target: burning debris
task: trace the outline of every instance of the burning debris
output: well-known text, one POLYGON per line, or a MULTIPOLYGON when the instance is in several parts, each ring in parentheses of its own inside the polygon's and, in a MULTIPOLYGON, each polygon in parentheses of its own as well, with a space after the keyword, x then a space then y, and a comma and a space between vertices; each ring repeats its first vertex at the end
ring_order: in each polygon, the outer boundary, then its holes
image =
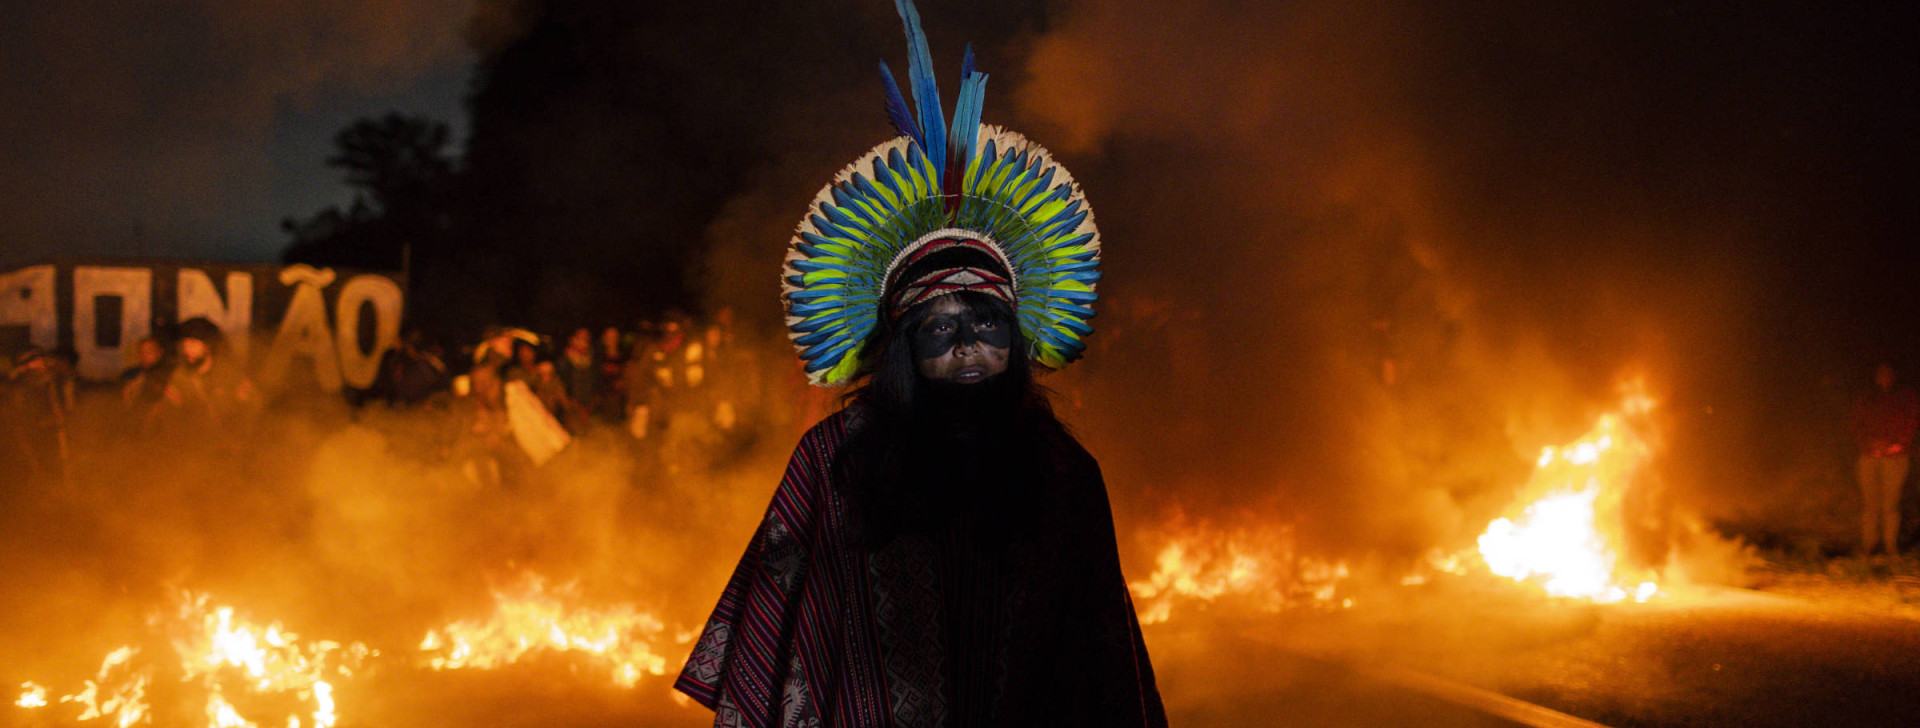
MULTIPOLYGON (((134 645, 121 646, 105 656, 97 673, 77 691, 54 698, 46 685, 25 682, 14 706, 35 711, 59 711, 58 705, 71 704, 79 709, 53 717, 85 723, 97 721, 124 728, 138 724, 204 725, 210 728, 327 728, 338 724, 343 711, 336 701, 337 686, 377 669, 495 670, 543 655, 580 656, 606 670, 615 686, 632 689, 645 675, 663 675, 674 662, 654 648, 668 639, 664 622, 629 605, 576 609, 571 586, 548 589, 540 576, 526 575, 510 588, 495 590, 495 612, 485 621, 459 621, 428 631, 417 653, 383 652, 356 641, 304 640, 275 621, 264 625, 244 620, 232 606, 216 605, 208 594, 180 593, 175 610, 151 614, 148 625, 172 648, 169 654, 147 656, 134 645), (158 676, 174 678, 190 698, 156 705, 150 695, 158 676), (188 703, 198 716, 167 712, 188 703)), ((673 653, 692 635, 684 630, 672 633, 673 653)))
MULTIPOLYGON (((106 655, 95 677, 84 682, 84 688, 51 702, 76 704, 84 709, 72 718, 78 721, 104 720, 122 728, 141 723, 187 724, 186 715, 160 715, 147 694, 156 674, 169 674, 177 664, 179 682, 200 696, 199 703, 209 728, 258 728, 269 725, 327 728, 339 720, 333 696, 334 682, 351 677, 371 658, 380 654, 359 643, 344 644, 325 640, 304 642, 277 622, 263 626, 240 619, 232 606, 213 606, 210 595, 182 592, 173 611, 152 614, 148 622, 172 646, 170 658, 142 658, 140 647, 125 645, 106 655), (266 721, 268 715, 285 721, 266 721)), ((15 704, 25 709, 52 709, 47 688, 29 681, 15 704)))
POLYGON ((1654 402, 1638 394, 1629 396, 1618 412, 1604 414, 1590 431, 1565 447, 1543 449, 1513 516, 1495 519, 1478 539, 1478 554, 1493 574, 1540 585, 1549 595, 1586 598, 1601 602, 1645 601, 1660 591, 1651 574, 1634 574, 1620 565, 1624 525, 1623 502, 1636 477, 1652 456, 1647 437, 1639 430, 1654 402))
MULTIPOLYGON (((1439 578, 1488 574, 1537 587, 1548 596, 1586 599, 1601 603, 1647 601, 1664 592, 1653 569, 1631 567, 1624 558, 1629 496, 1652 463, 1657 437, 1651 415, 1656 403, 1635 385, 1616 410, 1602 415, 1589 431, 1566 445, 1545 448, 1505 516, 1494 519, 1477 538, 1477 549, 1454 551, 1436 549, 1389 581, 1406 587, 1427 584, 1439 578)), ((1185 516, 1176 514, 1162 540, 1151 575, 1130 583, 1143 624, 1169 622, 1176 604, 1236 603, 1267 614, 1292 608, 1337 609, 1354 606, 1358 566, 1302 553, 1292 525, 1219 529, 1203 522, 1188 526, 1185 516)))
MULTIPOLYGON (((418 649, 432 655, 426 662, 435 670, 494 669, 545 653, 581 654, 608 669, 614 683, 623 688, 633 688, 644 675, 665 676, 671 663, 667 656, 654 651, 667 627, 658 617, 623 604, 596 609, 572 609, 567 604, 574 599, 570 585, 549 591, 541 577, 528 574, 515 587, 494 590, 495 611, 486 621, 459 621, 428 632, 418 649)), ((692 634, 675 634, 669 653, 679 656, 692 634)))
MULTIPOLYGON (((1250 606, 1259 612, 1276 613, 1292 608, 1332 609, 1352 606, 1352 599, 1341 596, 1340 585, 1349 575, 1348 564, 1299 554, 1293 528, 1215 530, 1203 523, 1185 532, 1169 536, 1155 559, 1155 569, 1149 577, 1128 583, 1142 624, 1167 623, 1177 602, 1208 604, 1220 600, 1250 606)), ((1176 525, 1186 519, 1175 517, 1176 525)))

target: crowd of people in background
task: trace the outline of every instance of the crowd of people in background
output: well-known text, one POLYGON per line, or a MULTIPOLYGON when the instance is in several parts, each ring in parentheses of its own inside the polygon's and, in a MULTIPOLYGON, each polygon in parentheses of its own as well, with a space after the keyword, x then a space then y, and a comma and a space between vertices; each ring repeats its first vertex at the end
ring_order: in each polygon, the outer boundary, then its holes
MULTIPOLYGON (((669 470, 699 453, 723 458, 729 444, 751 439, 758 424, 815 421, 831 406, 831 394, 807 387, 797 375, 760 360, 760 351, 736 341, 732 313, 724 308, 705 320, 674 313, 630 327, 579 327, 549 334, 505 326, 492 328, 471 345, 448 350, 411 328, 383 355, 372 386, 347 393, 354 407, 427 412, 446 425, 435 454, 473 464, 477 478, 504 483, 545 462, 578 438, 593 437, 624 443, 669 470)), ((240 447, 265 409, 266 401, 213 322, 196 317, 131 346, 133 361, 112 386, 86 385, 115 406, 77 409, 77 357, 71 349, 24 348, 0 357, 0 467, 45 483, 67 479, 76 421, 114 410, 109 430, 139 438, 166 432, 203 447, 240 447)), ((1897 554, 1900 537, 1900 503, 1920 422, 1920 395, 1899 383, 1891 365, 1881 364, 1873 372, 1874 385, 1856 400, 1850 423, 1858 446, 1855 468, 1862 506, 1860 554, 1897 554)))
MULTIPOLYGON (((753 350, 737 345, 731 312, 723 309, 704 320, 676 313, 631 327, 579 327, 549 334, 505 326, 491 328, 473 344, 450 350, 409 328, 381 358, 371 386, 346 392, 355 413, 374 409, 416 413, 445 425, 438 454, 482 462, 483 478, 499 479, 543 462, 581 436, 621 441, 664 462, 685 462, 686 449, 695 445, 710 450, 750 434, 748 424, 765 418, 762 367, 753 350)), ((213 322, 196 317, 128 347, 133 360, 114 385, 78 382, 73 351, 27 348, 0 359, 0 467, 21 467, 38 479, 64 480, 75 417, 101 419, 103 411, 118 411, 117 422, 98 422, 112 432, 139 438, 160 433, 183 434, 189 442, 213 444, 246 436, 268 404, 213 322), (93 399, 117 399, 117 405, 76 409, 77 385, 93 399)))
MULTIPOLYGON (((119 400, 117 430, 135 437, 168 430, 207 444, 235 441, 262 409, 263 400, 245 371, 230 356, 221 330, 205 318, 194 318, 171 328, 164 338, 144 338, 133 347, 137 360, 122 373, 112 390, 119 400)), ((0 467, 24 467, 30 479, 65 480, 69 473, 72 431, 78 414, 76 355, 70 347, 50 350, 30 346, 8 359, 0 356, 0 371, 6 372, 4 397, 0 397, 0 467)))
POLYGON ((462 425, 459 445, 486 454, 491 466, 508 469, 544 462, 576 436, 614 434, 669 463, 683 462, 683 449, 696 443, 709 448, 739 433, 744 416, 761 416, 762 369, 751 349, 736 345, 731 312, 723 309, 704 323, 676 313, 631 329, 577 327, 553 336, 511 326, 490 329, 470 348, 451 355, 410 333, 382 358, 376 383, 364 394, 393 408, 446 407, 462 425))

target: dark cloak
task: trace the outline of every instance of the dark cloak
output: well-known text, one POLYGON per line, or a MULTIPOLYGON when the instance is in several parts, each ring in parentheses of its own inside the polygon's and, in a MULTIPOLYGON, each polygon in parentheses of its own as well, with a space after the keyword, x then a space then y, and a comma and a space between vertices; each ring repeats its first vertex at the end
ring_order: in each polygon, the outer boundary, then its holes
POLYGON ((716 712, 715 725, 792 728, 957 728, 977 726, 1166 726, 1166 719, 1119 563, 1110 507, 1097 462, 1065 433, 1054 446, 1051 470, 1035 503, 1039 525, 1010 546, 989 547, 961 532, 905 536, 873 549, 850 537, 853 513, 845 488, 835 487, 832 464, 852 419, 844 410, 815 425, 801 440, 767 511, 674 687, 716 712))

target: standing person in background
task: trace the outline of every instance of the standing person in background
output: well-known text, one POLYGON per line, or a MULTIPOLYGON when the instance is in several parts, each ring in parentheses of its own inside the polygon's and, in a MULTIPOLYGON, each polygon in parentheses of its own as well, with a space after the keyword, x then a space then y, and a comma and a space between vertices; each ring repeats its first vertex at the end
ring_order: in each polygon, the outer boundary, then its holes
POLYGON ((396 346, 384 353, 379 364, 378 378, 369 392, 373 396, 383 400, 391 407, 405 407, 420 404, 443 387, 447 379, 447 366, 424 342, 424 333, 417 327, 411 327, 401 337, 396 346))
POLYGON ((165 346, 157 339, 149 337, 140 341, 137 347, 137 363, 121 374, 123 404, 126 408, 126 422, 131 431, 143 434, 149 432, 165 401, 165 392, 170 379, 170 365, 167 359, 165 346))
POLYGON ((1889 363, 1881 363, 1876 368, 1874 376, 1875 389, 1863 396, 1855 406, 1852 425, 1859 447, 1857 476, 1863 498, 1862 555, 1872 557, 1877 545, 1884 544, 1885 554, 1898 555, 1899 502, 1910 464, 1910 453, 1916 431, 1920 426, 1920 395, 1910 388, 1896 386, 1896 373, 1889 363))
POLYGON ((11 426, 10 440, 33 477, 58 482, 66 480, 68 464, 68 430, 74 406, 74 387, 72 371, 59 357, 36 348, 30 348, 17 357, 9 374, 11 401, 7 402, 5 416, 11 426))
POLYGON ((163 398, 167 379, 165 346, 157 339, 149 337, 140 341, 137 346, 137 360, 134 366, 127 368, 121 375, 123 401, 130 406, 156 404, 163 398))
POLYGON ((260 396, 245 372, 228 360, 223 333, 207 318, 196 318, 180 323, 177 364, 172 370, 165 393, 166 400, 184 411, 187 422, 208 432, 237 437, 243 434, 251 414, 260 408, 260 396))
POLYGON ((623 373, 624 388, 627 396, 625 413, 630 434, 637 440, 654 441, 658 432, 664 428, 665 416, 662 405, 662 384, 657 370, 665 357, 661 350, 659 328, 645 326, 637 335, 623 373))
POLYGON ((617 327, 608 326, 600 334, 595 364, 599 377, 598 388, 599 396, 592 404, 593 414, 604 422, 617 424, 623 421, 627 404, 624 376, 628 356, 625 338, 617 327))
POLYGON ((579 433, 588 425, 590 410, 600 396, 600 374, 594 359, 593 335, 590 329, 581 326, 573 332, 559 358, 554 364, 557 376, 568 402, 564 412, 556 413, 572 432, 579 433))
POLYGON ((507 382, 516 381, 526 382, 531 387, 537 379, 536 367, 542 358, 538 339, 516 336, 511 341, 512 353, 511 358, 503 372, 503 380, 507 382))

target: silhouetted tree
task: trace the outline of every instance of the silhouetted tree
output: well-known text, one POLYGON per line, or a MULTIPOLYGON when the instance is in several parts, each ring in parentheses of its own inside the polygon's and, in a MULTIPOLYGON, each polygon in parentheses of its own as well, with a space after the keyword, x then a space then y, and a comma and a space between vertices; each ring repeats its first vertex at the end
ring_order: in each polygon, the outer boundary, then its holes
MULTIPOLYGON (((836 167, 888 136, 874 61, 892 57, 896 71, 905 70, 900 26, 891 4, 869 0, 826 0, 809 4, 722 0, 662 5, 618 0, 479 0, 470 36, 479 57, 469 104, 471 132, 460 159, 447 157, 445 125, 397 115, 360 121, 340 133, 330 162, 359 193, 354 204, 288 223, 290 261, 389 268, 398 265, 402 245, 412 245, 409 318, 446 340, 458 340, 493 322, 556 330, 581 324, 630 323, 671 309, 698 310, 701 300, 690 284, 706 256, 706 235, 725 204, 753 182, 752 176, 795 145, 841 144, 810 186, 825 183, 836 167)), ((1023 0, 985 0, 923 10, 942 37, 977 41, 990 64, 1000 42, 1039 23, 1039 8, 1023 0)), ((789 214, 797 221, 813 188, 794 191, 789 214)), ((958 74, 957 42, 944 61, 949 85, 958 74)), ((1008 80, 1019 66, 1011 61, 994 65, 1008 80)))
POLYGON ((388 270, 401 269, 407 246, 414 245, 416 255, 430 264, 453 226, 457 162, 449 153, 450 132, 446 123, 391 112, 383 117, 358 120, 335 135, 336 152, 326 160, 328 166, 345 171, 344 182, 357 192, 348 207, 330 206, 304 220, 288 218, 281 225, 294 239, 282 257, 288 262, 388 270))

